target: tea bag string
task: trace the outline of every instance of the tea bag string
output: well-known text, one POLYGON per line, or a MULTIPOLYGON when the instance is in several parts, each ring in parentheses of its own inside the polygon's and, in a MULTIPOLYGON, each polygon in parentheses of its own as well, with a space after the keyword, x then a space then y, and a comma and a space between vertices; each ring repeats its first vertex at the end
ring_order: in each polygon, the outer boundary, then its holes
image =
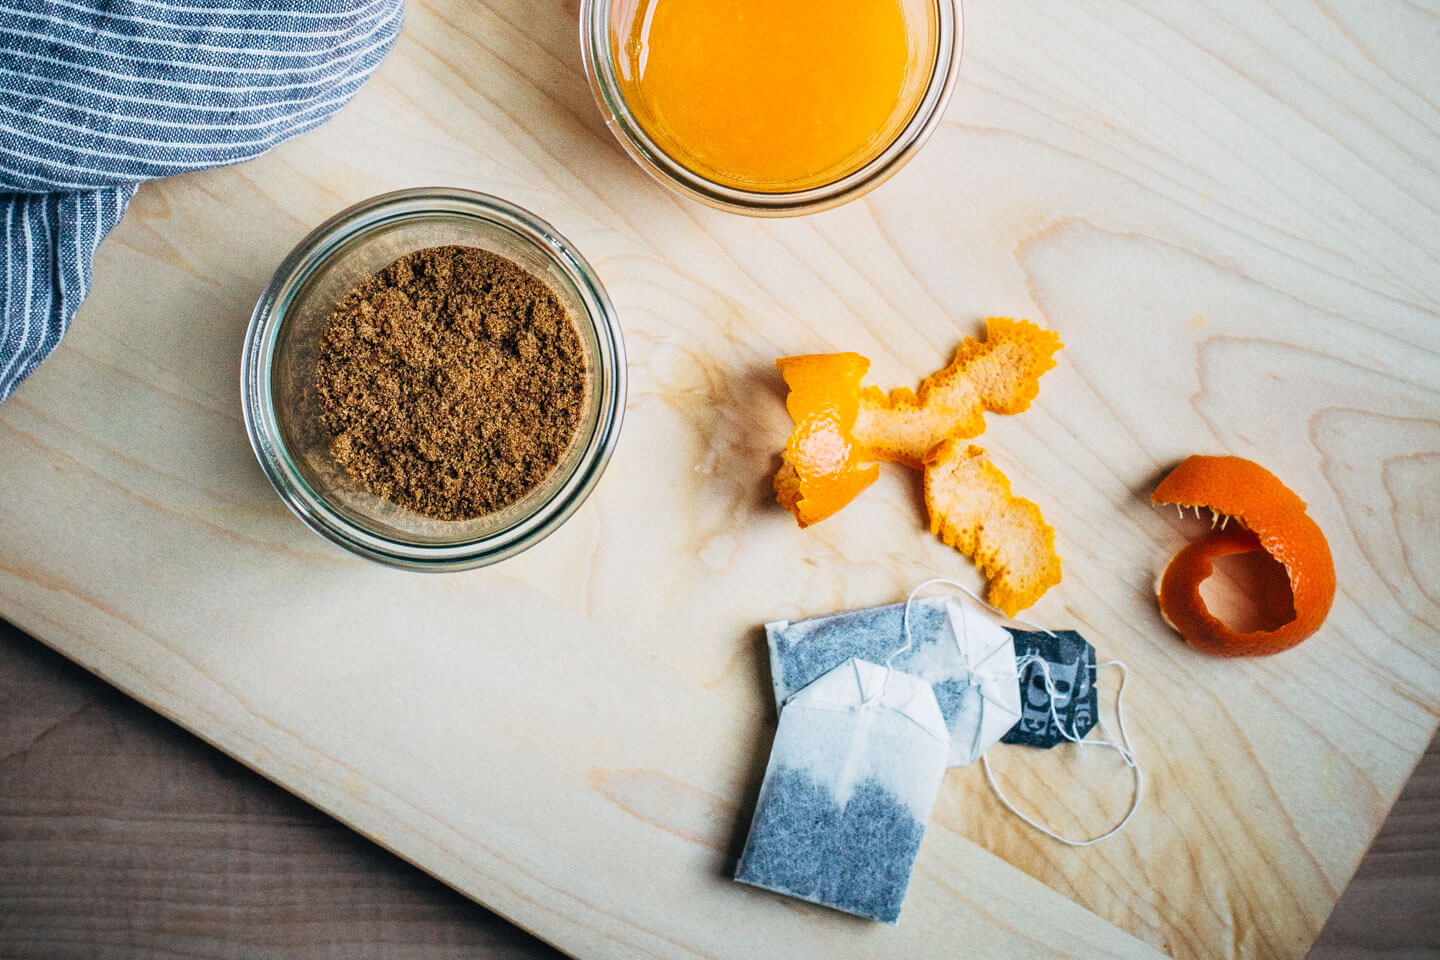
MULTIPOLYGON (((1094 665, 1086 664, 1087 669, 1097 672, 1104 667, 1116 667, 1122 672, 1116 698, 1116 714, 1120 737, 1116 741, 1102 715, 1097 714, 1098 725, 1108 739, 1095 741, 1091 745, 1115 749, 1127 767, 1133 771, 1135 782, 1132 804, 1122 819, 1109 831, 1088 840, 1075 840, 1062 836, 1018 810, 1003 793, 992 772, 987 754, 982 754, 980 759, 990 785, 1005 807, 1030 826, 1058 841, 1073 846, 1082 847, 1096 844, 1116 834, 1127 825, 1141 802, 1144 783, 1143 772, 1130 744, 1123 713, 1123 693, 1128 680, 1128 666, 1121 661, 1113 660, 1094 665)), ((1001 617, 1007 616, 960 582, 945 578, 932 578, 917 585, 910 593, 905 603, 902 621, 905 643, 885 660, 887 686, 892 660, 914 647, 910 623, 910 609, 918 593, 927 587, 942 584, 957 589, 981 606, 1001 617)), ((1049 706, 1052 722, 1066 740, 1079 744, 1083 755, 1086 741, 1072 729, 1067 731, 1056 710, 1056 699, 1059 695, 1051 677, 1048 662, 1032 653, 1017 658, 1017 674, 1023 677, 1025 666, 1034 663, 1041 672, 1050 702, 1049 706)), ((1053 631, 1018 617, 1009 617, 1014 622, 1052 637, 1057 636, 1053 631)), ((982 663, 997 651, 993 651, 978 662, 982 663)), ((968 659, 968 646, 963 645, 968 659)))
POLYGON ((913 648, 914 642, 910 625, 910 609, 918 593, 926 587, 937 584, 945 584, 953 586, 982 603, 969 589, 955 581, 944 578, 932 578, 917 585, 909 594, 904 604, 902 615, 902 624, 905 641, 903 645, 890 653, 882 664, 886 671, 879 691, 865 698, 860 707, 867 707, 883 698, 888 690, 890 678, 893 672, 893 661, 900 656, 913 648))
MULTIPOLYGON (((1091 745, 1115 749, 1127 767, 1133 771, 1135 782, 1132 803, 1123 818, 1113 828, 1098 836, 1085 840, 1075 840, 1059 834, 1028 816, 1015 807, 1001 789, 993 774, 987 753, 981 760, 988 782, 1004 806, 1028 825, 1054 839, 1070 846, 1083 847, 1096 844, 1114 835, 1124 828, 1137 810, 1142 798, 1144 783, 1143 772, 1130 744, 1123 713, 1123 693, 1128 680, 1128 666, 1121 661, 1111 660, 1087 668, 1097 672, 1104 667, 1117 667, 1122 674, 1116 697, 1116 714, 1120 737, 1118 741, 1111 739, 1095 741, 1091 745)), ((1048 662, 1032 654, 1016 659, 1023 676, 1023 665, 1034 664, 1041 670, 1046 690, 1050 698, 1050 710, 1052 721, 1065 739, 1084 746, 1084 740, 1072 730, 1066 730, 1055 709, 1055 699, 1058 694, 1050 676, 1048 662)), ((1113 736, 1102 716, 1097 716, 1101 728, 1107 737, 1113 736)))
MULTIPOLYGON (((893 660, 913 647, 914 643, 910 623, 910 611, 916 597, 923 589, 935 585, 945 585, 955 588, 984 608, 989 610, 1001 618, 1007 618, 1006 614, 983 599, 968 587, 952 579, 937 577, 921 582, 910 593, 905 602, 902 619, 903 632, 905 639, 904 645, 889 655, 884 664, 888 668, 893 660)), ((1045 628, 1016 617, 1010 619, 1037 632, 1042 632, 1052 637, 1056 636, 1053 632, 1045 628)), ((979 661, 976 666, 985 661, 996 652, 992 651, 979 661)))
MULTIPOLYGON (((1004 618, 1007 614, 990 604, 964 585, 951 579, 936 577, 922 582, 913 588, 905 601, 902 616, 902 626, 905 643, 889 655, 883 665, 887 670, 885 683, 887 687, 892 663, 895 659, 913 648, 914 642, 910 621, 911 608, 918 594, 926 588, 935 585, 945 585, 955 588, 983 607, 1004 618)), ((1045 633, 1053 637, 1055 634, 1047 629, 1017 618, 1009 618, 1036 631, 1045 633)), ((982 664, 1002 648, 1002 644, 977 662, 974 666, 982 664)), ((962 644, 962 652, 968 658, 968 649, 962 644)), ((967 670, 974 668, 967 661, 967 670)), ((881 696, 885 692, 882 687, 881 696)))
MULTIPOLYGON (((963 669, 969 686, 975 689, 981 701, 989 700, 997 706, 1004 706, 987 694, 976 678, 976 671, 992 658, 1003 651, 1012 648, 1009 639, 999 644, 972 663, 968 635, 968 618, 961 603, 961 635, 955 637, 956 644, 963 661, 963 669)), ((968 597, 981 607, 988 609, 1000 617, 1005 617, 1004 613, 989 604, 961 583, 947 578, 932 578, 917 585, 909 594, 905 602, 902 620, 905 643, 901 648, 893 652, 886 662, 887 668, 891 660, 912 647, 914 642, 910 624, 910 611, 919 591, 933 585, 946 585, 954 588, 968 597)), ((982 731, 982 724, 976 724, 970 751, 972 756, 977 752, 982 731)), ((1043 628, 1017 620, 1041 632, 1051 633, 1043 628)))

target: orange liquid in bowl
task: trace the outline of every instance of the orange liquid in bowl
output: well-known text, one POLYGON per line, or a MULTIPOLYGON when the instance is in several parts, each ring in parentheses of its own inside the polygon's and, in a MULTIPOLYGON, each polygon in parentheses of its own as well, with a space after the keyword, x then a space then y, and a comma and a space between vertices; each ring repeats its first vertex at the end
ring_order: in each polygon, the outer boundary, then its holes
POLYGON ((626 103, 651 140, 677 163, 714 182, 735 188, 765 192, 790 192, 829 183, 858 169, 882 152, 907 123, 924 92, 934 63, 935 28, 934 0, 616 0, 612 10, 612 51, 626 103))

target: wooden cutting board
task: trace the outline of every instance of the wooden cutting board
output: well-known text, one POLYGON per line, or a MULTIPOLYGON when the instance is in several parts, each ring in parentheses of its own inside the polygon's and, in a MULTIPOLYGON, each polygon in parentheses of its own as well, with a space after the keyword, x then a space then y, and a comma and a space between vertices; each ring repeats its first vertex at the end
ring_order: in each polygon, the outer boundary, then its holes
MULTIPOLYGON (((1434 730, 1440 710, 1440 176, 1436 11, 1408 2, 967 3, 964 69, 944 126, 905 172, 864 200, 813 218, 768 223, 714 212, 671 196, 630 163, 607 133, 580 72, 574 3, 412 2, 403 38, 373 81, 334 122, 252 164, 146 185, 97 259, 95 288, 64 345, 0 411, 0 613, 131 694, 459 889, 579 957, 1301 957, 1434 730), (981 443, 1057 527, 1066 580, 1030 612, 1041 623, 1077 628, 1134 672, 1126 710, 1149 779, 1144 804, 1125 834, 1100 846, 1070 850, 1040 836, 1001 808, 975 767, 947 775, 899 928, 884 928, 729 882, 775 726, 759 624, 899 598, 933 574, 979 583, 970 565, 926 533, 914 475, 897 467, 843 514, 803 532, 771 500, 768 481, 789 426, 772 360, 783 353, 853 349, 872 357, 874 383, 914 384, 990 314, 1027 316, 1059 331, 1067 345, 1030 413, 993 420, 981 443), (237 366, 249 309, 283 254, 321 219, 376 192, 430 183, 495 192, 548 218, 596 265, 624 321, 632 383, 623 438, 602 485, 566 527, 530 552, 486 571, 430 576, 385 570, 333 549, 284 511, 251 456, 240 418, 237 366), (1308 501, 1333 546, 1341 588, 1326 628, 1302 647, 1270 660, 1230 663, 1192 653, 1158 618, 1153 576, 1192 529, 1145 500, 1162 471, 1190 452, 1231 452, 1265 462, 1308 501)), ((1099 830, 1125 808, 1130 782, 1110 753, 995 748, 996 773, 1018 803, 1072 834, 1099 830)))

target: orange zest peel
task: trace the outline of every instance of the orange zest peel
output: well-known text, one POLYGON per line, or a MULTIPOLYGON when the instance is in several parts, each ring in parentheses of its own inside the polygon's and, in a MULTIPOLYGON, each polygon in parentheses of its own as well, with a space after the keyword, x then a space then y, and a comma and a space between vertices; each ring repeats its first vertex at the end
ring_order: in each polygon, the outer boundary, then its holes
POLYGON ((870 361, 856 352, 797 356, 777 359, 776 367, 790 388, 786 406, 795 424, 782 456, 783 462, 773 481, 778 502, 793 514, 802 528, 824 519, 845 506, 878 477, 878 466, 852 434, 857 414, 861 379, 868 370, 870 361))
POLYGON ((1055 365, 1054 355, 1062 346, 1057 335, 1022 319, 988 318, 985 339, 965 338, 950 365, 926 378, 915 392, 902 388, 887 395, 875 387, 860 388, 871 361, 856 353, 817 354, 782 358, 775 364, 790 389, 786 404, 794 424, 773 483, 778 502, 805 528, 839 511, 878 478, 878 459, 923 470, 924 495, 931 529, 944 542, 974 560, 987 579, 987 600, 1010 616, 1033 603, 1061 578, 1060 560, 1054 549, 1054 532, 1033 502, 1012 495, 1009 482, 981 448, 960 443, 985 430, 984 412, 1011 414, 1026 411, 1038 393, 1040 377, 1055 365))
POLYGON ((983 449, 948 439, 931 451, 924 468, 924 497, 930 519, 930 529, 945 543, 973 559, 987 580, 987 601, 1010 617, 1032 604, 1061 578, 1061 563, 1054 546, 1054 533, 1033 501, 1012 496, 1009 480, 993 465, 983 449))
POLYGON ((1291 648, 1317 632, 1332 606, 1336 583, 1332 556, 1324 534, 1306 511, 1305 502, 1262 466, 1240 457, 1195 455, 1180 463, 1151 494, 1151 502, 1177 505, 1180 509, 1211 510, 1213 519, 1227 518, 1222 530, 1186 546, 1171 560, 1161 579, 1157 597, 1163 615, 1188 643, 1207 653, 1223 657, 1266 656, 1291 648), (1234 631, 1210 613, 1198 588, 1211 575, 1215 558, 1263 550, 1285 568, 1292 596, 1294 619, 1274 629, 1242 633, 1234 631), (1240 529, 1225 530, 1232 519, 1240 529))
POLYGON ((1057 334, 1022 319, 988 318, 985 339, 965 338, 951 364, 923 380, 916 392, 903 387, 887 395, 872 385, 861 394, 854 436, 878 459, 896 462, 922 469, 928 452, 947 439, 969 439, 985 431, 984 412, 1014 414, 1027 410, 1039 391, 1039 377, 1055 366, 1054 355, 1062 346, 1057 334))

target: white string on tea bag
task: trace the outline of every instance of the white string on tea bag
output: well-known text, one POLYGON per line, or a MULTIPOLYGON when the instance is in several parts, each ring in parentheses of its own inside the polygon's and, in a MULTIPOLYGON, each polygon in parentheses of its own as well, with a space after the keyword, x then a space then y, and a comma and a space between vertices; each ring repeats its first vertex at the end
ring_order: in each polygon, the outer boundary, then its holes
MULTIPOLYGON (((1122 819, 1108 831, 1091 839, 1076 840, 1062 836, 1018 810, 1009 800, 998 785, 986 756, 982 755, 981 760, 988 782, 1004 806, 1027 824, 1055 840, 1071 846, 1082 847, 1098 843, 1116 834, 1125 827, 1138 808, 1142 797, 1144 783, 1143 772, 1130 744, 1124 721, 1122 703, 1123 692, 1128 679, 1128 667, 1122 661, 1110 660, 1087 668, 1095 670, 1112 666, 1121 669, 1121 682, 1117 690, 1116 707, 1117 722, 1120 730, 1120 740, 1101 740, 1092 742, 1091 746, 1106 747, 1116 750, 1127 767, 1133 771, 1135 784, 1132 803, 1122 819)), ((1050 678, 1048 665, 1042 658, 1027 656, 1017 661, 1025 664, 1034 661, 1042 672, 1047 692, 1052 697, 1050 707, 1052 719, 1062 736, 1084 748, 1086 741, 1065 729, 1055 712, 1054 699, 1058 694, 1050 678)), ((1112 736, 1102 716, 1099 716, 1099 725, 1107 737, 1112 736)))
MULTIPOLYGON (((997 625, 996 631, 1003 639, 977 658, 972 655, 970 640, 970 613, 962 602, 954 604, 950 611, 951 630, 962 665, 960 671, 969 687, 978 696, 982 711, 999 711, 1003 721, 1017 715, 1018 703, 1004 702, 1003 694, 998 698, 992 686, 995 682, 1007 683, 1018 678, 1019 667, 1014 662, 1014 646, 1010 633, 997 625), (998 657, 994 671, 985 671, 986 664, 998 657), (954 612, 957 608, 960 613, 957 634, 954 612)), ((916 586, 907 597, 902 610, 902 629, 905 642, 886 659, 885 666, 915 646, 911 626, 911 608, 919 592, 928 586, 942 584, 953 586, 975 600, 978 606, 993 610, 961 584, 944 578, 933 578, 916 586)), ((983 720, 975 724, 966 760, 958 761, 962 766, 971 762, 975 757, 983 755, 983 749, 1004 733, 1004 729, 992 730, 987 735, 988 713, 982 713, 983 720)), ((952 765, 958 762, 952 755, 952 765)))
MULTIPOLYGON (((997 784, 986 753, 980 757, 988 782, 1004 806, 1031 827, 1064 844, 1080 847, 1096 844, 1120 832, 1129 822, 1141 802, 1144 784, 1143 772, 1131 746, 1123 715, 1123 694, 1128 678, 1128 666, 1121 661, 1112 660, 1086 667, 1097 672, 1104 667, 1117 667, 1122 674, 1116 697, 1116 716, 1120 734, 1119 741, 1115 740, 1102 715, 1097 715, 1100 728, 1108 739, 1093 741, 1089 745, 1115 749, 1125 765, 1133 771, 1135 785, 1131 805, 1121 820, 1113 828, 1098 836, 1084 840, 1075 840, 1061 835, 1028 816, 1015 807, 997 784)), ((1055 727, 1065 739, 1077 744, 1083 752, 1087 742, 1072 729, 1066 729, 1056 710, 1056 699, 1061 695, 1051 680, 1048 662, 1032 653, 1017 658, 1017 670, 1022 677, 1026 667, 1033 663, 1041 671, 1049 699, 1049 710, 1055 727)), ((1001 617, 1006 615, 989 604, 964 585, 946 578, 932 578, 916 586, 907 597, 903 619, 906 644, 891 655, 891 659, 913 646, 909 620, 910 607, 918 593, 928 586, 942 584, 959 590, 977 603, 1001 617)), ((1056 636, 1051 630, 1012 616, 1014 622, 1051 636, 1056 636)), ((889 659, 884 665, 889 669, 889 659)))
MULTIPOLYGON (((909 623, 909 613, 911 605, 920 591, 931 585, 945 585, 955 588, 983 607, 989 610, 1001 618, 1007 618, 1004 612, 993 606, 963 584, 947 578, 932 578, 917 585, 906 598, 903 622, 906 645, 892 655, 897 656, 913 644, 909 623)), ((1054 633, 1048 629, 1017 617, 1008 617, 1010 619, 1037 632, 1042 632, 1053 637, 1054 633)))

